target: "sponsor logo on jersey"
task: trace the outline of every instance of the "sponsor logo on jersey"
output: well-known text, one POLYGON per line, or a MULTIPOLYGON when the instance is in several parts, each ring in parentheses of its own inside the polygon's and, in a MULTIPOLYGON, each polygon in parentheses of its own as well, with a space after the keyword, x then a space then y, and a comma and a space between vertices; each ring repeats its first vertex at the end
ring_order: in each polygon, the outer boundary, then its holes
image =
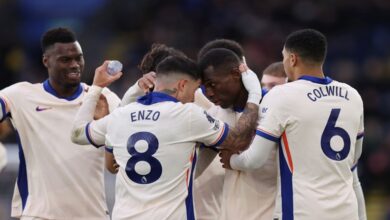
POLYGON ((204 114, 205 114, 207 118, 210 123, 214 123, 215 121, 215 119, 211 116, 205 111, 204 110, 204 114))
POLYGON ((38 112, 48 110, 53 108, 51 107, 43 107, 37 106, 35 110, 38 112))

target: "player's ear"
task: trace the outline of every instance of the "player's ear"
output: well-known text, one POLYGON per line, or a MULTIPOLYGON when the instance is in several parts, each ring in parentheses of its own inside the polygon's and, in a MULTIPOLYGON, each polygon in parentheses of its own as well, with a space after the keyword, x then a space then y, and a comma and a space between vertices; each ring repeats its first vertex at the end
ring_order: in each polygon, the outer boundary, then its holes
POLYGON ((241 79, 241 73, 238 67, 234 67, 231 72, 231 76, 235 79, 241 80, 239 79, 241 79))
POLYGON ((293 67, 295 67, 297 64, 298 57, 297 54, 293 53, 290 53, 289 56, 290 61, 290 65, 293 67))
POLYGON ((185 89, 186 85, 188 81, 189 80, 183 79, 182 79, 178 81, 178 91, 183 92, 185 89))
POLYGON ((44 54, 42 57, 42 62, 45 67, 48 68, 48 56, 44 54))

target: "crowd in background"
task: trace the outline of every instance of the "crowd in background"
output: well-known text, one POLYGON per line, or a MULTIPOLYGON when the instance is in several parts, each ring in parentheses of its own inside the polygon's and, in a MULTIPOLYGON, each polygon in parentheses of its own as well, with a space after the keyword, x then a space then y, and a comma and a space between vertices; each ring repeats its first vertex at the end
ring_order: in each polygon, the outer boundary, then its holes
MULTIPOLYGON (((50 27, 63 26, 69 27, 75 31, 83 49, 86 65, 83 77, 85 82, 91 82, 94 69, 106 59, 118 59, 124 64, 124 77, 111 87, 119 96, 142 75, 137 67, 143 55, 154 42, 163 43, 181 50, 194 59, 200 47, 208 41, 218 38, 228 38, 236 40, 243 45, 248 65, 256 72, 260 74, 265 67, 271 63, 282 59, 283 41, 289 32, 302 28, 316 28, 328 37, 329 49, 324 71, 331 78, 348 83, 357 88, 363 98, 365 109, 365 134, 363 154, 359 164, 359 170, 368 208, 375 212, 376 206, 372 208, 371 203, 381 203, 380 212, 390 213, 390 49, 390 0, 322 0, 314 2, 306 0, 265 0, 261 1, 217 0, 169 0, 165 1, 149 0, 72 0, 62 1, 42 0, 38 1, 24 0, 0 0, 0 89, 17 82, 26 81, 35 83, 44 81, 48 76, 41 62, 40 36, 50 27)), ((1 191, 14 189, 2 185, 4 175, 0 175, 1 191)), ((12 135, 2 141, 9 142, 17 142, 12 135)), ((380 218, 390 219, 389 215, 380 218)))

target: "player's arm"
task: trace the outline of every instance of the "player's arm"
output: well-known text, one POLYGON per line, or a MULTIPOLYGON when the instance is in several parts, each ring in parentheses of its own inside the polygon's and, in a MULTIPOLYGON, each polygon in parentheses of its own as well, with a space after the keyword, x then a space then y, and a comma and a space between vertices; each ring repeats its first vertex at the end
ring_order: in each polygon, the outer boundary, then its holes
POLYGON ((120 72, 114 75, 108 75, 107 70, 108 61, 105 61, 102 65, 95 70, 95 75, 93 83, 85 97, 81 106, 76 115, 71 133, 72 142, 83 145, 90 144, 99 147, 105 144, 105 133, 109 115, 99 120, 93 120, 95 109, 103 88, 109 85, 114 81, 120 78, 120 76, 123 74, 120 72))
POLYGON ((156 78, 156 73, 154 72, 150 72, 146 74, 145 74, 132 86, 126 91, 121 101, 121 106, 124 106, 128 104, 136 101, 138 97, 143 95, 150 91, 154 87, 156 78))
POLYGON ((202 160, 198 160, 196 166, 195 175, 195 179, 199 177, 213 161, 217 155, 218 153, 219 152, 215 149, 213 149, 205 147, 201 147, 199 150, 199 158, 202 158, 202 160))
POLYGON ((10 109, 5 98, 3 98, 0 94, 0 123, 9 116, 10 109))
POLYGON ((111 148, 106 147, 105 150, 105 162, 106 168, 110 173, 115 174, 118 172, 119 166, 116 162, 115 158, 113 154, 113 152, 111 148))
POLYGON ((273 149, 277 148, 277 142, 264 138, 260 136, 256 135, 254 139, 249 148, 240 154, 234 154, 230 151, 222 151, 220 155, 222 164, 224 168, 239 170, 244 171, 248 171, 257 169, 264 165, 271 153, 273 149))

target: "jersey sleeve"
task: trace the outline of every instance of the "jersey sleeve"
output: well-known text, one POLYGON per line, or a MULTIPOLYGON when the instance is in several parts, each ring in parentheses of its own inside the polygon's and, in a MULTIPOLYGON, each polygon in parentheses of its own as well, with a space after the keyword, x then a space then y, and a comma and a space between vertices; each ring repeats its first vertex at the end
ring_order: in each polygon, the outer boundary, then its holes
POLYGON ((105 134, 107 125, 110 115, 108 115, 96 121, 93 121, 93 117, 96 105, 102 90, 103 89, 99 87, 91 86, 83 101, 83 103, 77 113, 73 123, 73 127, 71 133, 71 139, 74 143, 84 145, 91 144, 97 147, 104 145, 105 139, 105 134))
POLYGON ((105 88, 102 90, 102 94, 106 97, 109 107, 109 111, 110 113, 114 111, 114 109, 115 109, 120 105, 121 101, 119 97, 113 92, 107 88, 105 88))
POLYGON ((280 137, 283 133, 290 116, 288 113, 289 111, 287 107, 288 105, 287 101, 283 92, 280 88, 275 88, 269 92, 264 98, 260 105, 259 112, 260 116, 259 118, 258 127, 255 134, 271 141, 278 142, 280 137))
POLYGON ((198 142, 202 143, 206 146, 211 147, 215 147, 221 145, 226 138, 228 134, 229 130, 229 126, 225 123, 210 116, 206 111, 195 105, 191 103, 190 114, 190 134, 193 139, 198 142))
POLYGON ((126 91, 120 103, 121 106, 124 106, 131 103, 136 101, 138 97, 144 95, 144 93, 143 91, 138 84, 138 81, 126 91))
POLYGON ((15 103, 17 103, 20 98, 21 91, 18 89, 22 83, 17 83, 1 90, 0 93, 0 122, 2 121, 9 116, 10 116, 12 111, 15 107, 15 103))
POLYGON ((362 111, 360 118, 359 127, 359 128, 357 136, 357 140, 358 140, 364 137, 364 116, 362 111))

